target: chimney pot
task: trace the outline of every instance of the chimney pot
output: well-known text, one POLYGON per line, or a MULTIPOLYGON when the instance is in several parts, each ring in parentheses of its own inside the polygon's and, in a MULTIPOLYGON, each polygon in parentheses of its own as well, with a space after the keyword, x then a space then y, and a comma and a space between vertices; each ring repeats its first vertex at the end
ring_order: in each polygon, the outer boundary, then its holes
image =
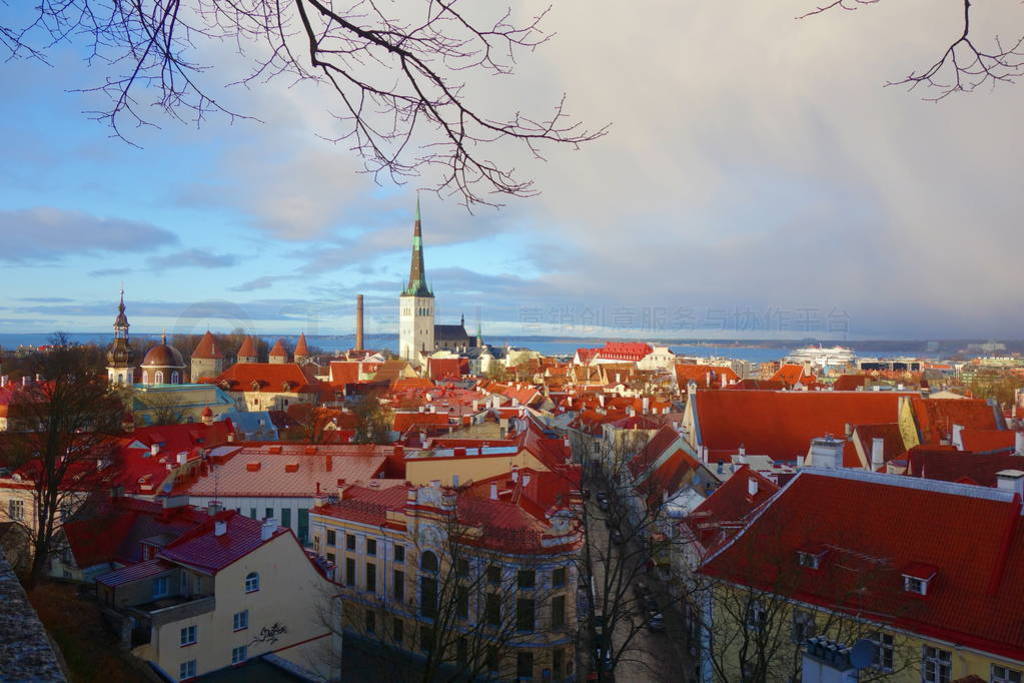
POLYGON ((876 471, 884 465, 884 439, 880 437, 872 438, 871 461, 872 469, 876 471))
POLYGON ((227 529, 227 525, 226 521, 220 520, 215 521, 214 530, 215 536, 222 536, 226 534, 227 529))
POLYGON ((491 483, 490 488, 490 497, 493 501, 498 499, 498 485, 495 483, 491 483))
POLYGON ((759 483, 757 479, 753 476, 749 476, 748 481, 748 494, 751 498, 757 495, 759 488, 759 483))

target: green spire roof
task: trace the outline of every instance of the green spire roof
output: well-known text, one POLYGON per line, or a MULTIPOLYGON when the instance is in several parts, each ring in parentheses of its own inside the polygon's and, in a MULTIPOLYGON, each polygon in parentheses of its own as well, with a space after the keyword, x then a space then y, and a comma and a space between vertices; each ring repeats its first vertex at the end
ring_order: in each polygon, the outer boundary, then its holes
POLYGON ((433 297, 432 293, 426 282, 422 243, 421 219, 419 198, 417 195, 417 203, 410 268, 410 274, 408 283, 402 295, 425 297, 433 297))

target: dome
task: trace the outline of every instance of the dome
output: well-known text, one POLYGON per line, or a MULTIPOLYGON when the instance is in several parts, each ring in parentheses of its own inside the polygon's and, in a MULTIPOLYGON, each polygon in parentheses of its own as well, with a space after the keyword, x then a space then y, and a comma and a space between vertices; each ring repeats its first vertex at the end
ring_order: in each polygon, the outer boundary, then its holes
POLYGON ((166 343, 162 343, 155 346, 148 351, 145 356, 142 365, 143 367, 164 368, 183 368, 184 364, 182 356, 178 350, 166 343))

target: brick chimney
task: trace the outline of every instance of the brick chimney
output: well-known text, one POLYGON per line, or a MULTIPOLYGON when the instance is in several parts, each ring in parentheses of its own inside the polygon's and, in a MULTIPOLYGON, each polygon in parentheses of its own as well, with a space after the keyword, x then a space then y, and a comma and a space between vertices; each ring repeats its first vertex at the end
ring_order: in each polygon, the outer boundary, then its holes
POLYGON ((360 351, 364 350, 364 298, 362 294, 357 295, 356 320, 356 329, 355 350, 360 351))

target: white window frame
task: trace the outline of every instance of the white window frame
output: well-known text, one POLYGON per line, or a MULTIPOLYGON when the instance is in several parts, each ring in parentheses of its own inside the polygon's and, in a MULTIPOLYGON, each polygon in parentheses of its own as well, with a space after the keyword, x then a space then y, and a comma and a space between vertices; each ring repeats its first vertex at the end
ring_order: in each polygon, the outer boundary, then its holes
POLYGON ((190 625, 180 629, 180 647, 183 647, 196 644, 198 643, 198 629, 196 625, 190 625))
POLYGON ((821 559, 823 558, 825 552, 815 553, 804 551, 797 551, 797 562, 799 566, 810 569, 816 570, 820 568, 821 559))
POLYGON ((181 663, 179 667, 179 680, 184 680, 196 677, 197 673, 196 662, 195 658, 181 663))
POLYGON ((244 630, 248 629, 249 622, 248 617, 248 609, 235 613, 233 616, 233 630, 236 631, 244 630))
POLYGON ((24 500, 12 498, 8 502, 8 515, 11 520, 18 521, 22 521, 24 518, 24 500))
POLYGON ((759 600, 751 600, 748 606, 748 611, 746 617, 746 628, 750 630, 760 632, 767 626, 767 611, 759 600))
POLYGON ((905 591, 920 595, 927 595, 927 591, 929 580, 907 575, 903 575, 905 591))
POLYGON ((260 577, 258 572, 251 572, 246 575, 244 587, 247 594, 249 593, 258 592, 260 589, 260 577))
POLYGON ((1024 680, 1024 672, 1017 669, 1013 669, 1001 664, 991 664, 990 683, 1022 683, 1024 680))
POLYGON ((164 597, 169 594, 169 577, 165 575, 153 578, 152 595, 153 599, 164 597), (162 586, 163 590, 158 590, 158 586, 162 586))
POLYGON ((243 645, 241 646, 237 646, 232 649, 232 664, 238 664, 243 662, 248 659, 247 650, 247 646, 243 645))
POLYGON ((894 635, 879 631, 874 633, 870 639, 875 645, 875 651, 872 664, 873 669, 884 672, 889 672, 893 671, 894 663, 894 635))
POLYGON ((952 652, 926 645, 922 646, 921 675, 922 683, 951 683, 952 677, 952 652))

